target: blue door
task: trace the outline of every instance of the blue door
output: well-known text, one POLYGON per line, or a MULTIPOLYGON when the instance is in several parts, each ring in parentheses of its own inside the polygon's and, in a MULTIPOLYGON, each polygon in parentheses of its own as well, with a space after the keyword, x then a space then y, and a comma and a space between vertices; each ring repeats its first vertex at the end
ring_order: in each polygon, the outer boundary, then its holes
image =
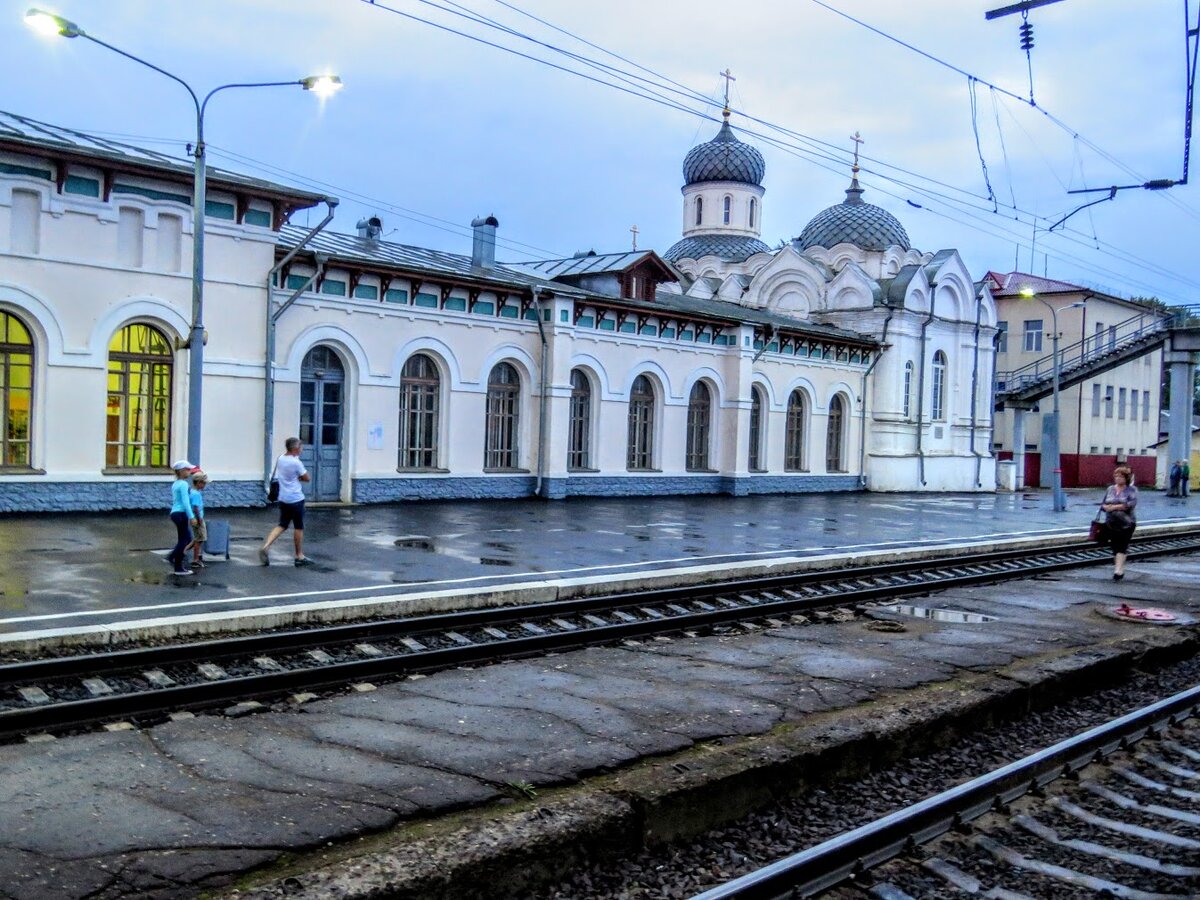
POLYGON ((309 483, 304 484, 305 498, 320 501, 337 501, 341 499, 341 476, 345 383, 345 372, 339 357, 332 348, 317 345, 308 352, 302 363, 299 436, 303 444, 301 460, 312 477, 309 483))

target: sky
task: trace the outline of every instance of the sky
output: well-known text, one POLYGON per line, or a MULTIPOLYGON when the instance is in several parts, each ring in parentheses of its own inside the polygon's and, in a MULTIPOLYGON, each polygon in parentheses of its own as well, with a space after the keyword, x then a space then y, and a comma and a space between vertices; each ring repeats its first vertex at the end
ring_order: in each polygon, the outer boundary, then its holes
MULTIPOLYGON (((988 22, 983 13, 1009 0, 689 0, 380 0, 54 0, 43 7, 75 21, 85 32, 167 69, 201 92, 221 84, 338 73, 346 87, 327 101, 292 87, 228 91, 214 99, 204 119, 211 164, 338 196, 335 230, 352 232, 359 217, 379 214, 388 240, 469 254, 471 218, 492 213, 500 220, 498 258, 513 261, 629 249, 635 224, 639 247, 664 251, 681 236, 681 163, 689 148, 717 133, 724 69, 732 70, 733 125, 767 160, 761 236, 771 246, 797 235, 818 211, 845 198, 854 132, 862 133, 864 198, 894 213, 923 252, 957 247, 974 275, 1017 268, 1130 296, 1156 296, 1170 303, 1199 303, 1196 251, 1200 229, 1200 183, 1158 192, 1127 190, 1046 230, 1081 204, 1108 194, 1070 195, 1067 190, 1182 177, 1186 72, 1183 3, 1173 0, 1066 0, 1031 12, 1035 44, 1029 63, 1018 42, 1019 15, 988 22), (656 82, 654 89, 692 112, 637 97, 400 15, 418 16, 608 80, 615 76, 512 34, 512 30, 650 80, 662 75, 681 87, 656 82), (969 78, 836 13, 830 6, 979 78, 972 93, 969 78), (987 82, 1028 99, 1031 64, 1036 107, 988 88, 987 82), (504 32, 453 13, 495 19, 504 32)), ((194 112, 181 86, 86 39, 41 38, 21 21, 32 0, 0 0, 0 109, 180 155, 195 133, 194 112)), ((316 209, 294 221, 319 221, 316 209)))

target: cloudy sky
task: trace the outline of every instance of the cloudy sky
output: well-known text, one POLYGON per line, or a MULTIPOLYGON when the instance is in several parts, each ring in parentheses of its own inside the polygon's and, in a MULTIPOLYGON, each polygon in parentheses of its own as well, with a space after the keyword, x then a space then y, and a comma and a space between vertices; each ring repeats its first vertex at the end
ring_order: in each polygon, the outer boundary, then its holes
MULTIPOLYGON (((347 87, 328 103, 289 87, 231 92, 214 99, 205 123, 213 164, 324 191, 343 198, 334 228, 351 232, 359 216, 379 213, 391 240, 469 253, 469 219, 489 212, 499 217, 503 260, 627 249, 636 223, 640 246, 665 250, 680 236, 680 164, 688 148, 716 133, 723 68, 733 69, 735 123, 767 158, 762 238, 771 244, 796 235, 816 212, 844 197, 852 132, 863 133, 865 197, 897 214, 920 250, 959 247, 972 271, 1020 269, 1172 302, 1196 302, 1200 198, 1194 185, 1163 192, 1127 191, 1047 233, 1046 228, 1087 199, 1067 190, 1182 176, 1185 72, 1184 4, 1176 0, 1069 0, 1034 11, 1033 88, 1038 110, 977 83, 973 110, 969 79, 830 11, 832 6, 993 84, 1027 97, 1030 79, 1017 34, 1019 16, 986 23, 983 12, 1008 0, 689 0, 511 0, 146 0, 55 0, 46 7, 77 22, 85 31, 168 69, 201 90, 230 81, 274 80, 337 71, 347 87), (713 103, 657 86, 653 90, 709 119, 619 91, 418 22, 399 13, 424 18, 611 81, 615 76, 510 33, 515 31, 650 80, 649 69, 713 103), (453 12, 493 18, 506 32, 453 12), (979 151, 1000 209, 994 213, 979 151), (608 56, 571 34, 625 57, 608 56), (526 12, 569 32, 553 31, 526 12)), ((0 0, 0 109, 181 154, 195 127, 188 100, 179 86, 88 41, 40 38, 21 24, 31 0, 0 0)))

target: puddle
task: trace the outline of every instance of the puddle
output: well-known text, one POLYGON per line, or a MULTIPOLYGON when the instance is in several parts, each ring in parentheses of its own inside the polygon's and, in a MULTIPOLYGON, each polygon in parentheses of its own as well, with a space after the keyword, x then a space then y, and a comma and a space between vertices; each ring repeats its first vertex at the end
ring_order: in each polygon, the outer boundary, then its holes
POLYGON ((427 537, 415 536, 406 536, 395 540, 394 545, 399 548, 408 549, 414 549, 432 552, 435 548, 433 541, 427 537))
POLYGON ((483 565, 512 567, 513 563, 511 560, 487 557, 479 557, 479 563, 483 565))
POLYGON ((996 617, 981 614, 955 610, 933 608, 904 604, 892 604, 878 607, 882 610, 906 616, 950 623, 969 624, 979 624, 996 621, 996 617))

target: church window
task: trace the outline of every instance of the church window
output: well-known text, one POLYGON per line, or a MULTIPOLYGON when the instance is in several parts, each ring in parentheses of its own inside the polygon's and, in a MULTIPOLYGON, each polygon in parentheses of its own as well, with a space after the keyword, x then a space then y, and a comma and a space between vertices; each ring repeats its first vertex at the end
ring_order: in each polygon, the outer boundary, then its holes
POLYGON ((166 468, 169 464, 169 445, 173 359, 170 344, 162 333, 148 324, 136 323, 124 327, 114 335, 109 348, 107 379, 106 446, 105 464, 110 468, 166 468))
POLYGON ((3 418, 0 434, 0 467, 31 467, 31 416, 33 381, 33 343, 29 332, 25 325, 13 315, 0 311, 0 414, 3 418))
POLYGON ((826 472, 841 472, 846 471, 844 455, 845 441, 845 417, 844 402, 841 395, 837 394, 831 399, 829 407, 827 429, 826 458, 826 472))
POLYGON ((432 358, 425 354, 415 354, 405 363, 401 375, 399 418, 399 454, 398 467, 402 469, 431 469, 437 467, 439 419, 440 415, 440 374, 432 358))
POLYGON ((695 207, 695 225, 699 226, 702 224, 703 214, 703 198, 697 196, 695 207))
POLYGON ((755 227, 757 207, 757 202, 755 198, 751 198, 749 203, 748 222, 748 227, 752 229, 755 227))
POLYGON ((807 471, 806 437, 808 412, 805 394, 798 389, 792 391, 788 401, 785 441, 785 471, 807 471))
POLYGON ((763 412, 765 404, 763 390, 758 387, 753 387, 751 391, 751 403, 749 429, 749 470, 753 472, 760 472, 766 469, 762 456, 762 449, 763 445, 762 434, 764 424, 763 417, 763 412))
POLYGON ((727 225, 731 223, 731 215, 732 199, 730 196, 726 195, 723 200, 723 224, 727 225))
POLYGON ((632 471, 646 471, 652 469, 653 455, 655 400, 654 388, 649 378, 641 374, 634 382, 631 389, 629 405, 627 456, 627 468, 632 471))
POLYGON ((1007 321, 998 321, 997 324, 996 348, 998 353, 1008 353, 1008 333, 1009 327, 1007 321))
POLYGON ((709 471, 712 409, 711 392, 704 382, 698 381, 691 390, 687 415, 686 465, 688 471, 709 471))
POLYGON ((518 430, 520 379, 516 369, 509 363, 503 362, 496 365, 489 376, 486 404, 485 439, 485 470, 512 470, 518 467, 518 430))
POLYGON ((571 391, 568 460, 568 470, 587 470, 590 466, 591 383, 582 370, 574 369, 571 373, 571 391))
POLYGON ((931 420, 936 421, 944 421, 946 417, 945 402, 945 392, 947 361, 945 353, 939 350, 934 355, 932 369, 931 420))
POLYGON ((905 363, 903 378, 903 415, 905 419, 911 418, 911 393, 914 368, 912 360, 905 363))

